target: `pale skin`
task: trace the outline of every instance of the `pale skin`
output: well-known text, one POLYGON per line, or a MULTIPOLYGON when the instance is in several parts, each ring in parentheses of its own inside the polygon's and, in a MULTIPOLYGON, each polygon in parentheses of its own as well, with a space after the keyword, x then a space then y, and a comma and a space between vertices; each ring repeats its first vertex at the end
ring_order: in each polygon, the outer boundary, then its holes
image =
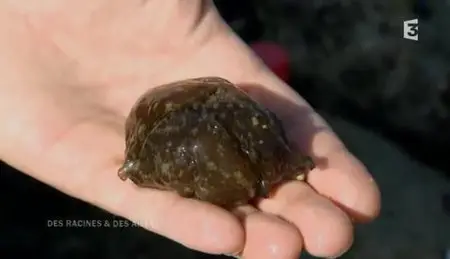
POLYGON ((158 233, 195 250, 216 254, 234 254, 250 259, 278 258, 283 259, 297 258, 302 249, 321 257, 333 257, 345 252, 353 242, 352 227, 354 223, 369 222, 378 215, 380 207, 380 195, 376 184, 366 169, 345 147, 319 116, 287 85, 270 72, 230 30, 207 1, 193 0, 79 0, 44 0, 37 2, 0 0, 0 122, 0 159, 31 176, 68 194, 138 223, 149 230, 158 233), (280 106, 275 107, 270 98, 263 99, 266 105, 281 116, 291 139, 316 160, 327 159, 326 165, 315 169, 310 173, 307 183, 293 181, 282 185, 272 198, 229 212, 202 202, 182 198, 168 192, 137 188, 129 182, 122 182, 116 174, 124 154, 124 120, 137 97, 150 87, 174 81, 199 76, 221 76, 235 83, 251 83, 260 85, 308 110, 305 114, 291 115, 280 106), (300 133, 317 127, 323 129, 306 141, 300 133), (314 124, 305 124, 304 116, 314 117, 314 124))

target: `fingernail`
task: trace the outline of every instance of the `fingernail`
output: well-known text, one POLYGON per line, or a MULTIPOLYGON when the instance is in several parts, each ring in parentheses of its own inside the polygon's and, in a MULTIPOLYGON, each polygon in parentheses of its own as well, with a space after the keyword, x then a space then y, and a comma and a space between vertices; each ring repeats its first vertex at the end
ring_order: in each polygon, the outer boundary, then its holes
POLYGON ((241 255, 240 257, 239 253, 235 254, 223 254, 223 255, 236 258, 239 259, 241 259, 241 255))

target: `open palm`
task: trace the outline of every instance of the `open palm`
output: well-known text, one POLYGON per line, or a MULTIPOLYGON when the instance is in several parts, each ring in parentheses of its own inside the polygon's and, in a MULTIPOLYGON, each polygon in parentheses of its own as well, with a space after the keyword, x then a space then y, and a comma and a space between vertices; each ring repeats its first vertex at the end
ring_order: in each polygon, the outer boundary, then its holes
POLYGON ((88 24, 77 23, 63 13, 36 14, 24 16, 14 8, 0 7, 0 16, 9 21, 0 25, 0 93, 0 119, 3 123, 0 129, 0 158, 20 170, 66 193, 136 222, 146 228, 195 249, 211 253, 241 254, 246 258, 296 258, 303 248, 318 256, 335 256, 346 250, 352 242, 352 222, 368 221, 377 215, 379 208, 379 194, 376 185, 364 168, 345 148, 317 114, 287 86, 268 71, 220 20, 216 12, 210 6, 199 8, 200 2, 159 1, 159 10, 167 10, 155 21, 164 21, 162 26, 148 25, 156 22, 145 15, 151 9, 152 1, 145 7, 129 6, 130 1, 125 1, 119 6, 110 7, 106 1, 96 9, 97 19, 90 19, 88 24), (121 181, 116 174, 124 155, 124 121, 135 100, 150 87, 176 80, 198 76, 222 76, 239 85, 282 118, 291 140, 314 158, 318 166, 309 176, 308 183, 290 182, 281 186, 273 198, 261 201, 253 206, 244 206, 231 213, 214 206, 194 200, 180 198, 176 194, 148 189, 139 189, 130 183, 121 181), (180 25, 169 33, 164 30, 175 25, 180 25))

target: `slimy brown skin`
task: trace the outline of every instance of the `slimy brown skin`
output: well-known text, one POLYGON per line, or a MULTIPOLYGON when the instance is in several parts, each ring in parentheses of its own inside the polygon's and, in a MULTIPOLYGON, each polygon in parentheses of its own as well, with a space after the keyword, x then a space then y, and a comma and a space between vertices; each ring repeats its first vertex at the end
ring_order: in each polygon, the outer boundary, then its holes
POLYGON ((197 199, 223 207, 229 208, 248 203, 251 199, 266 197, 274 186, 283 181, 296 179, 311 170, 314 166, 310 158, 290 149, 281 123, 275 115, 254 101, 244 92, 226 80, 218 77, 205 77, 185 80, 172 83, 154 88, 145 93, 135 104, 126 120, 126 142, 125 161, 118 173, 122 180, 129 179, 139 186, 177 192, 180 196, 197 199))

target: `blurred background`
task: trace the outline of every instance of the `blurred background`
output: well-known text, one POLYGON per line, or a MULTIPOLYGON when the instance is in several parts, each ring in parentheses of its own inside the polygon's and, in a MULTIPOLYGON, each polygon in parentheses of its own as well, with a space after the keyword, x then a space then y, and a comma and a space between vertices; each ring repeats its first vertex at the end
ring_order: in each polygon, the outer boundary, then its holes
MULTIPOLYGON (((450 2, 442 0, 413 1, 401 0, 360 1, 356 0, 301 1, 297 0, 216 0, 216 4, 227 22, 262 58, 277 74, 292 86, 323 115, 349 148, 369 169, 381 186, 383 207, 380 218, 372 224, 357 227, 355 242, 351 250, 340 258, 414 258, 443 259, 450 248, 450 21, 450 2), (419 41, 403 39, 403 21, 419 18, 419 41)), ((45 258, 109 258, 114 259, 135 258, 215 258, 189 250, 164 238, 137 228, 47 228, 47 219, 120 219, 87 204, 64 195, 1 164, 1 196, 2 214, 0 246, 0 258, 20 258, 41 256, 45 258)))

